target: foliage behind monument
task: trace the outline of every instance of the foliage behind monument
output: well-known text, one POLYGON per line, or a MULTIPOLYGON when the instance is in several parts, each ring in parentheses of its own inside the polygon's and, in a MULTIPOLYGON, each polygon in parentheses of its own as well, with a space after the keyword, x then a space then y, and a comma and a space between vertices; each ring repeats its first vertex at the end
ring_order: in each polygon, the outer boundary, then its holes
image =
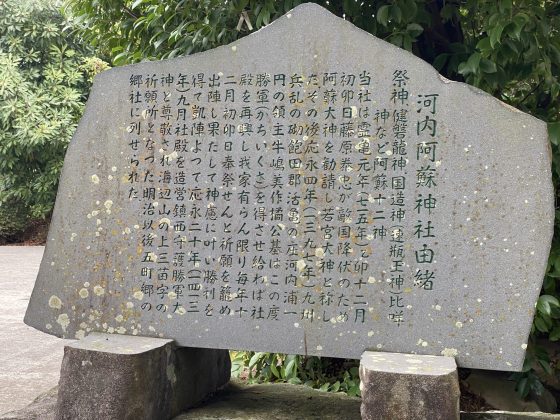
POLYGON ((0 2, 0 237, 12 235, 24 228, 28 217, 41 218, 48 216, 53 207, 58 178, 66 148, 81 114, 93 75, 107 67, 106 63, 94 57, 91 48, 84 45, 76 35, 70 36, 64 29, 67 23, 54 4, 35 1, 20 2, 9 0, 0 2))

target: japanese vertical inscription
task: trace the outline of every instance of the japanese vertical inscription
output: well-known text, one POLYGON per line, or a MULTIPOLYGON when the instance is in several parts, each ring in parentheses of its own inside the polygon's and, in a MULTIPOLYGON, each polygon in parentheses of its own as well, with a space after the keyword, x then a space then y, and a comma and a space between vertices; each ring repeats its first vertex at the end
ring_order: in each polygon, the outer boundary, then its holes
POLYGON ((456 356, 460 365, 491 369, 515 370, 521 367, 533 306, 540 287, 550 240, 552 196, 543 124, 462 85, 443 82, 431 68, 409 54, 376 39, 314 5, 302 5, 267 28, 232 45, 191 57, 114 69, 98 77, 86 113, 69 150, 46 253, 25 322, 60 336, 79 337, 94 331, 170 337, 187 346, 248 349, 357 358, 366 349, 456 356), (533 230, 516 232, 510 224, 515 217, 534 218, 533 230), (297 31, 305 41, 286 42, 287 34, 297 31), (514 168, 527 176, 511 182, 514 168))

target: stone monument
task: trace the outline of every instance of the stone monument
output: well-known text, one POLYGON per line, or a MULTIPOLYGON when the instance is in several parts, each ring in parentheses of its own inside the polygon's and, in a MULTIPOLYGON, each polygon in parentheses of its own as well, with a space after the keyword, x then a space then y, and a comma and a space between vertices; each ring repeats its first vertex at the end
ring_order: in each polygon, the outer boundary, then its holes
POLYGON ((214 50, 186 57, 114 68, 97 76, 81 122, 68 149, 45 254, 24 322, 57 337, 81 338, 93 332, 171 339, 179 346, 219 349, 230 348, 359 359, 366 350, 452 357, 459 366, 514 371, 522 368, 529 330, 546 265, 553 229, 554 207, 546 124, 472 87, 443 79, 431 66, 407 52, 378 39, 316 5, 305 3, 256 33, 214 50))

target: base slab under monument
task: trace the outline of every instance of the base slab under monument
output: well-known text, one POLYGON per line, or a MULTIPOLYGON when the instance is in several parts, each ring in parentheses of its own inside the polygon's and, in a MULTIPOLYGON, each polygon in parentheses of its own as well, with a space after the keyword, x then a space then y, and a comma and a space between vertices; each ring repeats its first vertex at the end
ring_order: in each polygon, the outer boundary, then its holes
POLYGON ((93 333, 78 342, 65 346, 55 416, 56 420, 123 419, 169 419, 198 403, 208 395, 226 384, 230 378, 231 363, 228 350, 220 350, 176 347, 172 340, 144 337, 93 333))
POLYGON ((407 420, 420 419, 443 420, 460 420, 460 392, 457 368, 454 358, 448 357, 365 351, 362 356, 359 370, 361 382, 360 386, 362 395, 361 416, 363 420, 375 420, 394 419, 407 420))
MULTIPOLYGON (((237 379, 231 381, 201 404, 174 418, 174 420, 291 420, 295 418, 303 420, 360 420, 360 398, 346 396, 342 393, 325 393, 306 386, 280 383, 248 384, 237 379)), ((42 395, 26 408, 1 415, 0 420, 53 420, 57 394, 57 386, 50 391, 42 395)), ((485 411, 487 412, 461 412, 461 420, 560 420, 560 415, 537 412, 485 411)))

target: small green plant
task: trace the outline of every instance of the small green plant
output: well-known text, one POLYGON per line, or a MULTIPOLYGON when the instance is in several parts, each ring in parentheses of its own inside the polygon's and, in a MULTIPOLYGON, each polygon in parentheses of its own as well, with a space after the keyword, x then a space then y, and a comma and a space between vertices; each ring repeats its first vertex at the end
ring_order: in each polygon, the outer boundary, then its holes
POLYGON ((254 352, 232 352, 232 376, 245 378, 250 382, 285 382, 293 384, 303 384, 327 392, 343 392, 351 396, 360 396, 358 367, 359 361, 346 359, 307 357, 299 355, 288 355, 276 353, 254 352))

